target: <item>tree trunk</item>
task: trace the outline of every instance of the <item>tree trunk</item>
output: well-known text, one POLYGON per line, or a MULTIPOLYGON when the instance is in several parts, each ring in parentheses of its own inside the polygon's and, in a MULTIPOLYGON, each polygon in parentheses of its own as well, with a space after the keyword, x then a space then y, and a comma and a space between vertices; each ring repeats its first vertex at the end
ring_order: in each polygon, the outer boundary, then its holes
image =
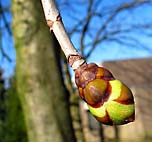
POLYGON ((75 142, 75 138, 69 109, 68 93, 65 87, 63 82, 62 75, 59 64, 59 60, 57 60, 57 50, 55 49, 56 43, 54 39, 50 34, 45 22, 40 2, 35 0, 31 1, 32 0, 23 1, 13 0, 13 24, 17 55, 17 64, 16 73, 17 87, 20 99, 23 109, 26 123, 29 142, 75 142))

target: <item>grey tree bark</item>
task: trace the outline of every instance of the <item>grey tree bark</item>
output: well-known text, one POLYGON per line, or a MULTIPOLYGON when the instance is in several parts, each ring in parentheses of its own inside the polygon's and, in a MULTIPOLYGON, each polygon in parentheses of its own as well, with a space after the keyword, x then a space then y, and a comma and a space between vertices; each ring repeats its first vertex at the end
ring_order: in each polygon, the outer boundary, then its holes
POLYGON ((68 93, 65 87, 63 82, 61 70, 58 57, 58 50, 56 50, 56 42, 51 34, 51 37, 45 22, 40 2, 35 0, 31 1, 32 0, 21 1, 17 0, 13 0, 13 6, 12 4, 13 14, 13 25, 16 49, 17 53, 17 63, 16 72, 17 88, 20 100, 22 105, 26 123, 29 142, 75 142, 76 140, 74 134, 70 112, 69 108, 68 93))

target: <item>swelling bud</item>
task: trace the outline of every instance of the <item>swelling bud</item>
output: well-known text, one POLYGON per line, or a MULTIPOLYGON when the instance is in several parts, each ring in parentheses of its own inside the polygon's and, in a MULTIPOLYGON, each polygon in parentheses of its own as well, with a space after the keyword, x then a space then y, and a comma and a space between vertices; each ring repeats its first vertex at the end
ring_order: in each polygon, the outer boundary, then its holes
POLYGON ((75 70, 75 78, 76 84, 78 88, 80 97, 87 103, 90 111, 95 118, 99 121, 104 124, 111 125, 122 125, 134 121, 135 117, 135 112, 134 99, 131 90, 124 84, 119 80, 115 79, 111 73, 106 69, 102 67, 100 67, 93 63, 89 64, 85 64, 75 70))

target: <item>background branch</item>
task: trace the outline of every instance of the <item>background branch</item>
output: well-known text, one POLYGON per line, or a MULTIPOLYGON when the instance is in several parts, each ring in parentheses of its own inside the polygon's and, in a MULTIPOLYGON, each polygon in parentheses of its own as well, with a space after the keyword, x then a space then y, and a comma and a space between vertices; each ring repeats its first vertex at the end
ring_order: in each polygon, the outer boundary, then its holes
MULTIPOLYGON (((145 15, 140 16, 140 11, 135 13, 136 10, 137 12, 140 8, 145 7, 147 10, 147 7, 152 8, 152 1, 150 0, 142 0, 124 1, 117 3, 107 3, 103 0, 101 1, 97 0, 93 1, 85 1, 85 4, 81 3, 81 4, 85 9, 85 13, 80 16, 75 14, 79 12, 80 11, 73 11, 74 3, 77 8, 77 4, 74 0, 72 4, 72 9, 70 9, 70 4, 69 7, 69 19, 71 18, 70 15, 75 15, 72 17, 73 23, 70 29, 67 25, 68 33, 71 37, 77 36, 79 41, 79 46, 78 50, 80 50, 83 56, 87 59, 88 59, 96 48, 97 47, 103 43, 108 42, 108 43, 113 42, 117 43, 120 39, 117 40, 116 36, 125 35, 134 35, 134 41, 137 45, 137 47, 134 43, 134 46, 130 46, 130 48, 137 48, 139 47, 148 51, 150 50, 150 46, 148 46, 143 43, 139 45, 137 42, 138 41, 137 36, 139 34, 148 38, 152 35, 151 28, 152 30, 152 21, 148 21, 150 20, 148 19, 143 20, 145 15), (135 17, 139 18, 137 19, 139 20, 135 20, 135 17), (75 19, 73 18, 76 17, 75 19)), ((127 43, 129 39, 125 39, 127 43)), ((124 42, 121 42, 123 47, 124 42)), ((132 38, 131 41, 129 42, 132 42, 132 38)), ((140 39, 139 42, 141 43, 140 39)))

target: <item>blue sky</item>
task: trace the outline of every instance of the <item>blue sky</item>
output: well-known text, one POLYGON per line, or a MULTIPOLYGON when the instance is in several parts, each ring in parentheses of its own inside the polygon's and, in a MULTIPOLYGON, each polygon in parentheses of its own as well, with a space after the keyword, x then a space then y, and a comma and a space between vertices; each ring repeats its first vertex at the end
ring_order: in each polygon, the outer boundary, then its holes
MULTIPOLYGON (((14 74, 15 61, 16 57, 14 47, 14 43, 12 35, 11 36, 7 29, 4 22, 2 15, 0 15, 0 31, 2 35, 1 39, 1 43, 0 45, 2 49, 3 47, 4 52, 8 55, 11 60, 12 61, 7 60, 7 58, 3 57, 0 51, 0 69, 1 67, 4 71, 4 75, 3 73, 4 78, 8 78, 14 74)), ((7 24, 8 22, 11 29, 11 25, 12 17, 10 12, 10 8, 8 11, 4 12, 5 20, 6 18, 7 24)), ((0 0, 2 7, 10 7, 11 0, 0 0)))
MULTIPOLYGON (((138 58, 152 57, 152 36, 148 38, 147 36, 144 36, 142 32, 141 33, 137 33, 135 36, 145 45, 149 47, 149 50, 143 48, 135 47, 120 45, 114 42, 105 42, 100 44, 96 47, 94 51, 88 59, 88 62, 95 62, 99 63, 104 61, 115 60, 120 60, 138 58)), ((125 19, 123 19, 122 24, 124 27, 128 25, 126 23, 142 24, 144 22, 148 22, 152 23, 152 15, 151 17, 152 10, 152 6, 149 6, 145 5, 140 7, 135 10, 130 11, 126 11, 116 17, 118 19, 125 14, 129 13, 130 15, 125 17, 125 19)), ((73 19, 76 17, 79 20, 85 17, 87 9, 87 5, 84 0, 80 5, 82 6, 74 6, 74 4, 73 4, 71 9, 64 8, 61 8, 61 13, 66 28, 69 29, 70 26, 74 26, 70 24, 76 24, 73 22, 77 22, 77 20, 74 20, 71 22, 71 18, 68 17, 73 17, 73 19)), ((127 0, 123 1, 119 0, 115 0, 114 2, 110 0, 102 0, 101 6, 99 6, 97 11, 101 13, 102 13, 102 7, 104 7, 104 5, 110 5, 119 4, 124 2, 133 1, 131 0, 127 0)), ((77 48, 79 48, 80 42, 79 37, 80 39, 80 35, 77 33, 72 36, 72 41, 77 48)), ((99 21, 100 20, 94 19, 93 24, 97 27, 101 25, 99 24, 103 24, 99 21)), ((85 42, 89 42, 87 41, 93 39, 87 37, 85 42)), ((152 34, 152 29, 148 31, 152 34)), ((118 20, 114 20, 118 22, 120 21, 118 20)), ((130 33, 130 36, 134 35, 130 33)))
MULTIPOLYGON (((120 45, 113 42, 106 42, 99 44, 92 54, 88 60, 88 62, 94 62, 99 63, 104 61, 115 60, 128 59, 137 58, 152 57, 152 37, 149 38, 145 37, 141 34, 137 35, 140 40, 150 47, 150 50, 146 50, 142 48, 132 48, 120 45)), ((2 58, 2 54, 0 52, 0 66, 4 71, 4 77, 7 78, 13 75, 15 66, 16 54, 15 54, 13 37, 9 34, 6 28, 2 19, 2 16, 0 16, 0 29, 2 34, 1 43, 0 45, 9 56, 10 57, 12 61, 10 63, 6 58, 2 58)), ((147 21, 152 21, 151 12, 152 14, 152 9, 149 7, 143 7, 136 10, 138 11, 133 11, 133 13, 134 13, 138 12, 138 16, 134 16, 134 22, 138 22, 147 21), (144 18, 139 18, 142 16, 144 18)), ((73 20, 68 17, 72 16, 70 14, 70 9, 62 10, 61 11, 61 15, 62 15, 65 26, 67 29, 74 24, 75 24, 76 21, 70 21, 73 20)), ((77 7, 77 9, 73 6, 75 10, 75 16, 79 18, 83 17, 86 13, 85 9, 87 5, 84 0, 84 6, 83 4, 77 7)), ((74 34, 72 37, 72 42, 73 42, 75 46, 79 48, 79 34, 74 34)), ((10 11, 4 13, 6 18, 7 22, 11 24, 12 17, 10 11)), ((10 5, 11 0, 0 0, 1 4, 5 7, 10 5)), ((121 1, 119 0, 114 1, 118 3, 121 1)), ((130 17, 126 20, 132 20, 130 17)), ((108 4, 108 1, 110 5, 110 1, 108 0, 107 2, 108 4)), ((106 3, 103 3, 103 5, 106 4, 106 3)), ((100 13, 100 8, 99 11, 100 13)))

